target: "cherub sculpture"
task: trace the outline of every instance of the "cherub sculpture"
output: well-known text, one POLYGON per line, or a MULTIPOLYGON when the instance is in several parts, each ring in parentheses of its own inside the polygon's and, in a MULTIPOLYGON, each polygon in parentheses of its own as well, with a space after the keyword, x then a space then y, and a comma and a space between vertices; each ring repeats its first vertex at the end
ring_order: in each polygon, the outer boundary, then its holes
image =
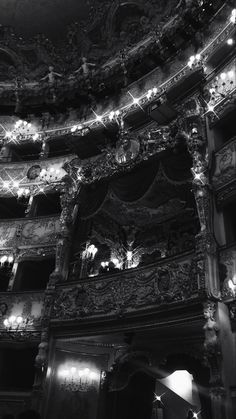
POLYGON ((93 63, 91 63, 87 62, 87 58, 86 57, 82 57, 82 63, 80 67, 74 72, 75 74, 82 73, 84 77, 88 77, 90 75, 91 69, 95 67, 96 65, 93 63))
POLYGON ((54 87, 57 78, 62 78, 62 74, 58 73, 54 71, 54 67, 53 66, 49 66, 49 71, 42 79, 41 77, 41 81, 47 80, 49 85, 52 87, 53 85, 54 87))

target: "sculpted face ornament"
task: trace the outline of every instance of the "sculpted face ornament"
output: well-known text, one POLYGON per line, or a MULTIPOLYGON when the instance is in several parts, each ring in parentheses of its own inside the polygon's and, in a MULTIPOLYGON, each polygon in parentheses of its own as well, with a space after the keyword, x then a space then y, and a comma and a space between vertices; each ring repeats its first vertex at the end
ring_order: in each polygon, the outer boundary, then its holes
POLYGON ((140 145, 139 141, 128 137, 128 132, 124 132, 123 129, 121 133, 121 138, 117 145, 115 153, 115 158, 116 162, 120 165, 126 165, 137 158, 139 154, 140 149, 140 145))

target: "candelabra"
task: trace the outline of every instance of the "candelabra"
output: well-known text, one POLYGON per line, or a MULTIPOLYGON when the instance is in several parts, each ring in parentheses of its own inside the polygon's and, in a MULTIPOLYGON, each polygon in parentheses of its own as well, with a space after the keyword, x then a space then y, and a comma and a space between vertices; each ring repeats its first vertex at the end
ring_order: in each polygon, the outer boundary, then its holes
POLYGON ((5 335, 15 340, 21 340, 19 341, 30 339, 34 337, 35 338, 39 338, 40 336, 40 331, 29 329, 33 324, 33 320, 28 318, 24 318, 21 316, 16 316, 12 315, 9 317, 4 319, 3 324, 5 328, 5 331, 0 334, 2 335, 6 334, 5 335))
POLYGON ((58 376, 60 383, 61 388, 66 391, 75 392, 86 392, 97 388, 99 384, 100 380, 100 374, 88 368, 81 369, 74 366, 67 368, 62 368, 58 370, 58 376))

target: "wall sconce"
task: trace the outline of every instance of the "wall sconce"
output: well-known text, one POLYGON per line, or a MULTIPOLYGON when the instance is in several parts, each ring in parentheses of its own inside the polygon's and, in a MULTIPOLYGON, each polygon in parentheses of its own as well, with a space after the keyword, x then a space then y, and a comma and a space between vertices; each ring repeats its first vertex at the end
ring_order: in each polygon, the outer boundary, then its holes
POLYGON ((86 246, 85 250, 82 253, 82 258, 85 259, 91 259, 93 260, 95 256, 98 251, 98 249, 95 245, 91 244, 90 245, 86 246))
POLYGON ((9 267, 13 265, 14 259, 12 255, 3 255, 0 259, 0 265, 3 266, 9 267))
POLYGON ((33 337, 37 337, 41 336, 39 331, 31 330, 27 330, 28 327, 33 325, 33 320, 28 318, 24 318, 21 316, 16 316, 12 315, 7 318, 5 318, 3 322, 5 329, 6 334, 13 339, 18 340, 23 340, 30 339, 33 337))
POLYGON ((98 387, 100 380, 100 374, 95 371, 91 370, 88 368, 81 369, 74 366, 71 367, 59 369, 58 374, 58 378, 59 378, 62 389, 66 391, 78 392, 86 392, 98 387))

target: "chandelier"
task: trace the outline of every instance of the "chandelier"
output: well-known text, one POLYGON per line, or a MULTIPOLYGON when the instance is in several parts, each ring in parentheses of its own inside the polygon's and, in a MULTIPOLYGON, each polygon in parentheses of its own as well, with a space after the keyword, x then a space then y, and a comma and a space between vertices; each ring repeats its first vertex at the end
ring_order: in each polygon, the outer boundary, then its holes
POLYGON ((86 392, 97 388, 99 384, 100 380, 100 374, 97 372, 88 368, 80 368, 73 366, 66 368, 62 368, 58 370, 58 377, 60 381, 60 385, 63 390, 73 392, 86 392))

